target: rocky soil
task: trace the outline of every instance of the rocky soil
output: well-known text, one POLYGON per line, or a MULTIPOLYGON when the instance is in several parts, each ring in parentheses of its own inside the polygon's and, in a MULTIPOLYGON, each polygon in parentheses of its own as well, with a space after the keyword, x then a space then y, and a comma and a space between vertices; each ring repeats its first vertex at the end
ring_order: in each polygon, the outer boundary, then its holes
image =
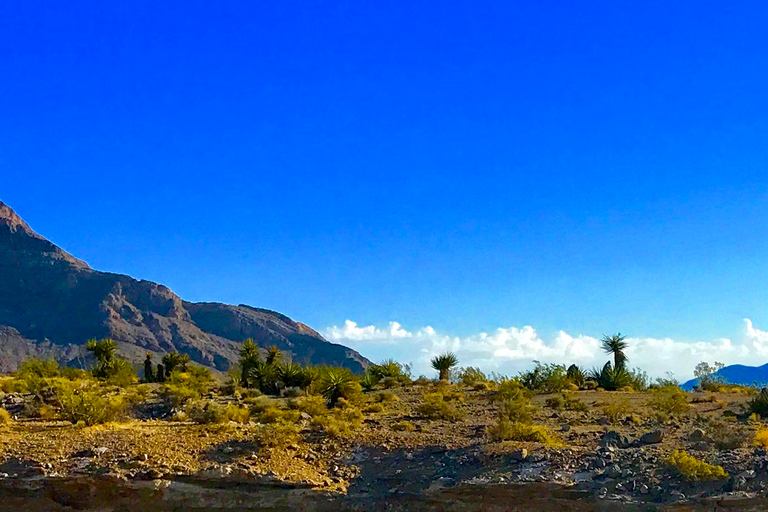
MULTIPOLYGON (((583 412, 556 410, 541 406, 534 421, 546 426, 562 440, 559 446, 491 441, 485 431, 496 419, 490 391, 464 389, 466 417, 458 421, 432 420, 419 416, 417 409, 425 389, 415 386, 393 390, 398 398, 388 401, 383 411, 366 413, 362 428, 346 436, 328 437, 312 429, 310 417, 301 418, 302 440, 292 445, 269 448, 264 442, 264 425, 258 423, 205 425, 168 421, 173 412, 158 406, 143 419, 87 427, 23 417, 30 396, 8 394, 0 397, 0 405, 18 417, 0 431, 0 510, 34 510, 130 510, 130 503, 142 502, 141 510, 219 510, 223 509, 320 510, 650 510, 765 510, 768 481, 768 452, 751 444, 751 436, 760 425, 736 415, 748 397, 740 394, 690 395, 692 411, 663 422, 653 419, 646 405, 648 393, 573 392, 589 408, 583 412), (725 467, 729 477, 711 482, 689 482, 665 461, 672 450, 682 449, 702 460, 725 467), (609 422, 601 411, 615 401, 629 408, 628 416, 609 422), (399 431, 393 427, 404 420, 413 423, 413 431, 399 431)), ((543 406, 547 395, 535 398, 543 406)))

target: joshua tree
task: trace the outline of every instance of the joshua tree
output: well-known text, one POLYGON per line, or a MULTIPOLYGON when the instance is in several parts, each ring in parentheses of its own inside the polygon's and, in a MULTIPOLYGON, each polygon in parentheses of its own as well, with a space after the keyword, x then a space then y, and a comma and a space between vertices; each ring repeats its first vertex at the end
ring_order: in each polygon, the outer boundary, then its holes
POLYGON ((626 368, 626 364, 628 359, 624 352, 628 345, 626 341, 626 336, 622 336, 620 332, 611 336, 604 335, 601 341, 603 350, 609 354, 613 354, 614 360, 614 364, 613 366, 615 371, 619 371, 626 368))
POLYGON ((439 372, 439 380, 448 380, 450 376, 450 372, 453 367, 457 366, 459 361, 456 355, 450 351, 432 358, 431 363, 432 367, 439 372))
POLYGON ((116 351, 116 343, 111 339, 108 338, 98 341, 94 339, 89 340, 86 345, 87 350, 92 351, 99 366, 107 366, 114 360, 116 351))
POLYGON ((154 382, 153 368, 153 364, 151 359, 152 355, 149 351, 146 354, 146 358, 144 362, 144 374, 145 382, 154 382))
POLYGON ((250 337, 243 342, 240 351, 240 356, 241 378, 242 386, 246 388, 249 387, 249 374, 257 365, 260 361, 260 356, 258 351, 258 347, 250 337))
POLYGON ((165 367, 165 372, 166 376, 170 376, 173 371, 177 369, 183 372, 186 371, 186 366, 190 361, 189 355, 185 354, 180 354, 177 350, 166 354, 163 358, 162 361, 165 367))
POLYGON ((271 365, 279 364, 282 359, 282 353, 276 345, 272 345, 268 350, 267 355, 265 360, 266 364, 271 365))

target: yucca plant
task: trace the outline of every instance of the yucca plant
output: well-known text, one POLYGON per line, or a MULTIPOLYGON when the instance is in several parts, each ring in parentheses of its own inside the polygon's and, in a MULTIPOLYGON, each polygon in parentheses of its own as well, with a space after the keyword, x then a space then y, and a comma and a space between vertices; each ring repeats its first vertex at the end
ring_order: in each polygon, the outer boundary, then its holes
POLYGON ((282 360, 282 353, 276 345, 271 345, 273 346, 269 347, 265 361, 267 364, 274 365, 279 364, 282 360))
POLYGON ((248 371, 248 380, 251 385, 257 388, 264 393, 273 395, 278 394, 283 386, 278 370, 277 366, 269 364, 265 362, 258 362, 248 371))
POLYGON ((630 385, 632 376, 624 367, 614 368, 609 360, 601 370, 596 368, 591 371, 590 377, 597 382, 597 385, 608 391, 614 391, 623 387, 630 385))
POLYGON ((361 387, 354 376, 349 371, 342 369, 328 369, 321 378, 319 384, 319 389, 320 393, 326 400, 329 407, 333 407, 337 405, 338 401, 342 398, 347 399, 360 392, 361 387))
POLYGON ((603 350, 607 353, 613 355, 614 359, 614 368, 617 370, 625 368, 628 361, 626 354, 624 352, 628 345, 626 341, 626 336, 622 336, 620 332, 611 336, 604 335, 601 340, 603 350))
POLYGON ((253 339, 249 338, 242 343, 240 350, 240 354, 241 382, 242 387, 249 387, 250 381, 249 383, 250 372, 261 360, 258 348, 253 339))
POLYGON ((361 377, 360 382, 363 390, 367 392, 373 390, 378 383, 380 379, 370 371, 368 371, 361 377))
POLYGON ((300 365, 293 363, 289 363, 279 366, 277 370, 280 379, 286 387, 297 387, 305 390, 311 382, 311 378, 308 372, 300 365))
POLYGON ((432 368, 438 371, 440 380, 449 380, 451 369, 457 366, 459 362, 457 356, 451 352, 447 352, 433 358, 431 361, 432 368))
POLYGON ((586 379, 583 371, 576 364, 572 364, 567 370, 567 378, 574 384, 580 387, 583 386, 586 379))
POLYGON ((169 376, 173 371, 178 370, 182 372, 186 371, 186 368, 190 361, 190 356, 186 354, 182 354, 177 351, 169 352, 162 358, 162 362, 165 368, 166 375, 169 376))

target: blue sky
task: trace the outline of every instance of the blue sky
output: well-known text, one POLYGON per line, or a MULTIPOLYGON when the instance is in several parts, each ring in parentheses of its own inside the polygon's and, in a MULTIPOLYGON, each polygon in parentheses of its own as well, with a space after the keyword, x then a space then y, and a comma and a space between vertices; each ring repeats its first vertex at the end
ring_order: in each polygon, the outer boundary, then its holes
MULTIPOLYGON (((0 5, 0 198, 18 211, 34 228, 97 268, 163 282, 186 299, 245 303, 278 310, 328 333, 340 333, 347 320, 387 332, 392 321, 414 334, 427 327, 471 345, 480 333, 532 326, 545 344, 555 344, 560 332, 589 337, 619 331, 644 339, 672 339, 681 343, 750 338, 743 319, 768 327, 767 157, 768 5, 762 2, 646 2, 624 5, 614 2, 451 2, 225 2, 29 2, 0 5)), ((353 343, 365 353, 408 355, 407 344, 392 348, 396 337, 368 346, 349 331, 338 340, 353 343)))

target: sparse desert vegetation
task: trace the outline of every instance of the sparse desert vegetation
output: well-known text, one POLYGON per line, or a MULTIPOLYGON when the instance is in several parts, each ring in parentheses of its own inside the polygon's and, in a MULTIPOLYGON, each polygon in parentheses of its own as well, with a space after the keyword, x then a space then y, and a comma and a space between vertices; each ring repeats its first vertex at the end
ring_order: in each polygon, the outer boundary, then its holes
MULTIPOLYGON (((765 391, 703 380, 708 390, 683 391, 672 380, 649 381, 640 370, 627 371, 621 356, 599 371, 590 372, 573 365, 539 364, 515 377, 488 376, 477 368, 458 368, 458 360, 451 353, 435 359, 435 374, 414 379, 408 366, 388 359, 357 376, 345 368, 301 366, 275 348, 263 350, 250 341, 243 344, 240 364, 226 375, 213 373, 178 354, 167 354, 157 365, 148 354, 142 377, 118 357, 109 341, 90 342, 95 362, 91 371, 60 367, 54 361, 28 360, 14 374, 0 377, 0 464, 21 463, 40 471, 66 475, 74 470, 80 454, 103 452, 91 461, 103 472, 133 479, 149 474, 182 475, 235 465, 250 478, 270 477, 335 492, 348 492, 363 471, 390 471, 368 467, 369 457, 387 461, 387 454, 405 453, 392 468, 423 464, 435 446, 462 456, 487 481, 557 481, 556 475, 571 475, 571 482, 596 492, 650 502, 670 500, 670 491, 712 493, 737 485, 744 489, 759 488, 758 477, 734 481, 729 475, 748 475, 754 461, 766 457, 768 426, 762 421, 768 399, 765 391), (534 477, 525 476, 528 465, 545 463, 544 469, 534 477), (603 378, 614 379, 609 391, 603 378)), ((458 477, 465 470, 461 463, 453 470, 458 477)), ((610 337, 613 349, 623 347, 610 337)))

